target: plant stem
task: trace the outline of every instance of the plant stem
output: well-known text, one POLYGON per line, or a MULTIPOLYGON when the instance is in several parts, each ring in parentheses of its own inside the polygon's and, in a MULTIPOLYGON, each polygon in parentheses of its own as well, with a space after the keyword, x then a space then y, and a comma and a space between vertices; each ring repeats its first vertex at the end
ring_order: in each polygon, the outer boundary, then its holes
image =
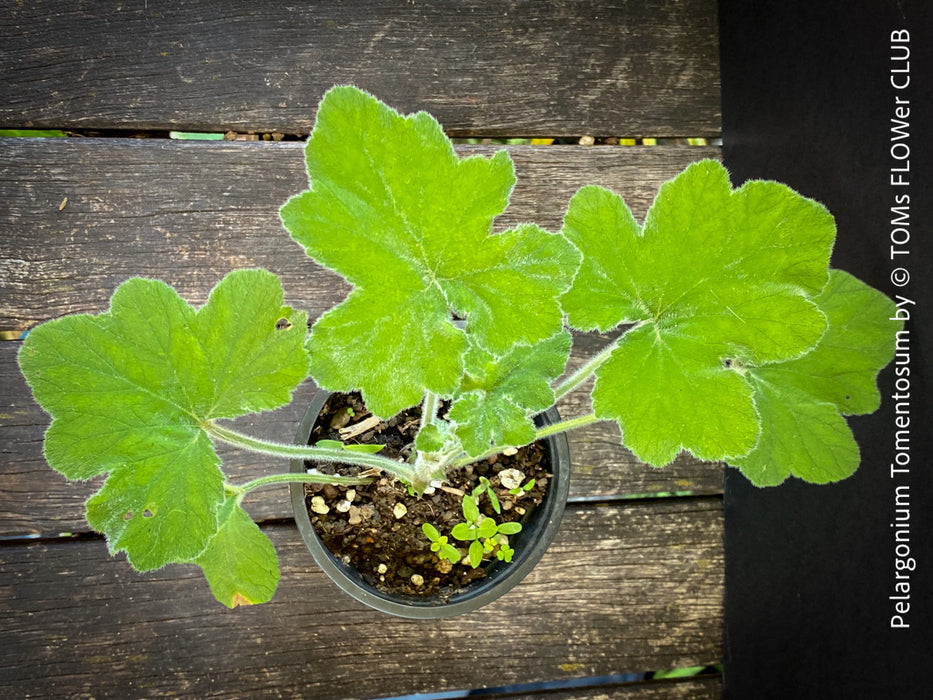
POLYGON ((554 389, 555 393, 555 399, 559 399, 582 384, 607 360, 618 345, 619 338, 608 345, 578 369, 569 377, 562 382, 554 389))
POLYGON ((290 459, 303 459, 320 462, 340 463, 375 469, 390 473, 410 484, 414 474, 411 466, 374 454, 369 454, 340 449, 322 448, 303 445, 273 442, 250 437, 208 421, 202 426, 211 436, 223 442, 258 453, 290 459))
MULTIPOLYGON (((536 431, 534 441, 546 438, 552 435, 578 428, 598 422, 603 419, 598 418, 594 413, 565 420, 540 428, 536 431)), ((486 459, 502 452, 510 446, 502 445, 496 445, 476 457, 464 456, 456 459, 446 468, 453 469, 462 467, 472 463, 486 459)))
POLYGON ((269 485, 284 483, 314 483, 356 485, 371 483, 374 479, 331 475, 316 473, 281 473, 258 478, 238 486, 227 484, 229 489, 241 497, 246 493, 255 489, 269 485))
POLYGON ((439 405, 439 399, 438 395, 432 392, 427 392, 423 403, 421 417, 421 422, 420 426, 422 429, 435 421, 436 416, 439 405))
POLYGON ((536 432, 535 439, 536 441, 550 436, 582 427, 601 421, 602 419, 598 418, 595 413, 591 413, 585 415, 565 420, 539 428, 536 432))

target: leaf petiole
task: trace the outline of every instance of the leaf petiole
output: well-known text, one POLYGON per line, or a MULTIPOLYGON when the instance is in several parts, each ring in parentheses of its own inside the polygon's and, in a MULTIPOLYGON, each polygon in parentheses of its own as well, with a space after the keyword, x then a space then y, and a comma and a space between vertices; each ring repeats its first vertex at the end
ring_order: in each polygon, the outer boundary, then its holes
POLYGON ((215 439, 254 452, 289 459, 305 459, 310 461, 349 464, 366 468, 372 468, 389 473, 410 484, 414 477, 414 471, 410 465, 394 461, 379 455, 341 449, 324 448, 262 440, 248 436, 218 425, 211 421, 205 421, 203 425, 204 430, 215 439))
POLYGON ((241 485, 225 484, 226 489, 240 500, 248 492, 265 486, 286 483, 314 483, 350 485, 360 485, 374 482, 374 478, 341 476, 316 473, 281 473, 258 478, 241 485))
POLYGON ((427 392, 424 399, 421 417, 421 428, 434 423, 440 403, 438 395, 432 392, 427 392))
MULTIPOLYGON (((595 414, 595 412, 542 427, 536 430, 533 442, 550 436, 582 427, 601 421, 595 414)), ((444 468, 455 469, 486 459, 502 452, 510 446, 496 445, 476 457, 463 456, 454 460, 444 468)))
MULTIPOLYGON (((618 346, 625 334, 623 333, 599 352, 591 358, 568 377, 556 386, 554 387, 555 399, 556 401, 585 383, 596 371, 611 355, 618 346)), ((637 327, 640 323, 629 329, 630 330, 637 327)))

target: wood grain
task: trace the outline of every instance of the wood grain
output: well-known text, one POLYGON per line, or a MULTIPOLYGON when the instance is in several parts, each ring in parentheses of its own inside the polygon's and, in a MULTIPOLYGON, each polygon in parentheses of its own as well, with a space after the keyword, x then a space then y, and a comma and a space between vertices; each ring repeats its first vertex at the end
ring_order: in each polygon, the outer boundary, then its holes
MULTIPOLYGON (((119 283, 134 275, 162 278, 193 304, 203 304, 211 287, 230 269, 255 266, 268 268, 282 277, 287 301, 316 317, 345 297, 348 289, 337 276, 319 269, 289 237, 279 221, 278 209, 288 197, 308 187, 301 143, 196 142, 122 139, 0 139, 0 289, 0 331, 24 330, 41 321, 75 312, 98 312, 108 307, 110 296, 119 283)), ((638 217, 643 217, 660 184, 697 159, 721 156, 718 147, 510 147, 518 179, 508 210, 497 220, 496 231, 527 220, 557 231, 572 193, 587 183, 600 184, 621 193, 638 217)), ((492 154, 493 147, 461 147, 461 154, 492 154)))
POLYGON ((296 3, 274 8, 244 0, 168 0, 137 2, 84 0, 63 4, 29 0, 0 1, 0 127, 115 129, 249 130, 308 133, 318 101, 328 86, 349 82, 373 91, 402 111, 429 110, 454 135, 563 136, 711 136, 720 132, 718 37, 716 3, 712 0, 628 0, 545 3, 534 0, 452 0, 388 3, 377 0, 296 3))
MULTIPOLYGON (((312 264, 280 225, 276 209, 285 198, 307 186, 300 143, 196 143, 110 139, 62 140, 0 139, 5 165, 0 176, 0 330, 20 330, 67 313, 105 311, 116 285, 133 275, 163 278, 194 304, 204 303, 210 288, 230 269, 259 265, 281 275, 289 302, 316 317, 342 299, 349 288, 336 276, 312 264)), ((589 181, 622 192, 638 216, 643 216, 659 185, 695 159, 719 155, 715 148, 512 147, 519 180, 499 229, 528 219, 557 230, 570 195, 589 181)), ((0 454, 4 455, 0 493, 0 536, 84 531, 83 502, 100 484, 70 484, 48 470, 41 455, 41 436, 49 420, 33 402, 15 364, 15 344, 0 344, 0 454), (31 496, 44 492, 41 502, 31 496)), ((603 424, 579 431, 571 437, 576 463, 573 498, 609 498, 636 494, 685 491, 713 493, 721 492, 721 467, 682 459, 666 471, 647 468, 621 447, 617 428, 603 424)), ((238 422, 243 430, 272 439, 291 440, 314 387, 302 388, 291 407, 238 422)), ((234 480, 247 480, 278 468, 251 455, 227 452, 229 473, 234 480)), ((284 487, 279 498, 259 494, 255 512, 261 519, 289 517, 284 487)), ((606 340, 597 336, 579 336, 576 357, 591 356, 606 340)), ((577 394, 561 403, 566 416, 589 412, 577 394)), ((492 147, 463 147, 463 153, 492 153, 492 147)))
MULTIPOLYGON (((604 507, 576 506, 567 510, 558 538, 537 568, 510 594, 476 613, 441 621, 413 621, 377 615, 346 597, 313 566, 293 526, 265 526, 283 560, 283 575, 275 599, 269 604, 230 611, 216 604, 195 567, 172 566, 144 576, 131 571, 122 559, 110 560, 102 540, 90 539, 0 546, 0 683, 8 696, 139 697, 382 697, 404 693, 473 688, 710 664, 720 659, 722 575, 721 500, 706 498, 659 504, 604 507)), ((638 697, 684 697, 650 694, 638 697)))

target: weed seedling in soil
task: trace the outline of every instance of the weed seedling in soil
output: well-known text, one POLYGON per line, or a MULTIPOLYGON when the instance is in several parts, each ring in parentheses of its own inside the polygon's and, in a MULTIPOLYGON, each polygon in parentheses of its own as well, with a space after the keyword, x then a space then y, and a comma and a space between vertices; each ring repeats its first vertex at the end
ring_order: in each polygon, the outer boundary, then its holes
POLYGON ((460 551, 455 547, 448 543, 448 538, 445 536, 441 536, 435 527, 429 523, 425 523, 421 526, 425 534, 431 542, 431 551, 436 552, 440 560, 446 560, 453 564, 458 563, 461 559, 460 551))
POLYGON ((465 495, 462 501, 462 509, 465 521, 454 526, 451 533, 454 538, 458 540, 471 543, 468 552, 469 564, 474 568, 478 567, 482 561, 484 554, 493 553, 497 547, 505 546, 505 551, 509 554, 498 557, 506 561, 510 561, 512 550, 508 549, 508 541, 507 536, 516 534, 522 530, 522 524, 514 522, 497 523, 495 519, 481 514, 476 500, 473 496, 465 495))

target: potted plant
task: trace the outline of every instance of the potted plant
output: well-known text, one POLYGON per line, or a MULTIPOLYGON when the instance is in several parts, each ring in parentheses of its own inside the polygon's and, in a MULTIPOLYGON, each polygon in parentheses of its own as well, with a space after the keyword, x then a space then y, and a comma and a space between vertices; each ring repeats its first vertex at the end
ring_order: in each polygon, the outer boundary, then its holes
POLYGON ((272 545, 241 506, 245 494, 268 484, 290 483, 299 526, 310 547, 361 531, 387 538, 363 570, 348 573, 350 553, 318 553, 320 564, 354 596, 397 615, 449 615, 485 603, 516 583, 542 554, 557 525, 567 492, 566 431, 600 421, 617 422, 625 445, 650 466, 665 466, 683 449, 704 460, 726 461, 759 486, 776 485, 792 475, 816 483, 837 482, 856 471, 860 453, 843 416, 875 411, 880 402, 875 375, 892 359, 897 317, 892 300, 844 272, 828 268, 836 227, 827 209, 776 182, 752 181, 735 190, 718 161, 698 161, 662 187, 641 225, 619 196, 601 187, 585 186, 572 197, 560 232, 548 232, 531 223, 492 234, 494 219, 505 209, 516 177, 508 152, 459 158, 438 123, 428 114, 401 115, 364 91, 341 85, 324 96, 305 152, 311 188, 289 199, 280 211, 285 228, 314 261, 342 275, 354 289, 307 330, 307 315, 285 305, 278 277, 264 270, 234 270, 216 285, 205 305, 196 310, 160 281, 133 278, 116 289, 108 312, 56 318, 30 331, 17 358, 37 401, 53 417, 43 447, 49 465, 71 480, 109 475, 87 506, 87 522, 139 571, 190 561, 201 566, 216 598, 228 606, 269 601, 278 583, 277 559, 272 545), (280 444, 236 432, 221 421, 285 405, 308 375, 326 391, 309 410, 297 444, 280 444), (219 442, 292 461, 292 468, 239 485, 227 481, 213 445, 219 442), (609 346, 573 371, 566 370, 574 331, 624 329, 609 346), (561 418, 551 408, 565 393, 591 386, 592 412, 561 418), (396 551, 401 520, 415 527, 414 554, 396 551), (389 568, 399 570, 407 588, 396 594, 379 589, 389 568), (379 510, 378 498, 389 497, 392 510, 379 510), (460 576, 445 588, 442 576, 460 576))

